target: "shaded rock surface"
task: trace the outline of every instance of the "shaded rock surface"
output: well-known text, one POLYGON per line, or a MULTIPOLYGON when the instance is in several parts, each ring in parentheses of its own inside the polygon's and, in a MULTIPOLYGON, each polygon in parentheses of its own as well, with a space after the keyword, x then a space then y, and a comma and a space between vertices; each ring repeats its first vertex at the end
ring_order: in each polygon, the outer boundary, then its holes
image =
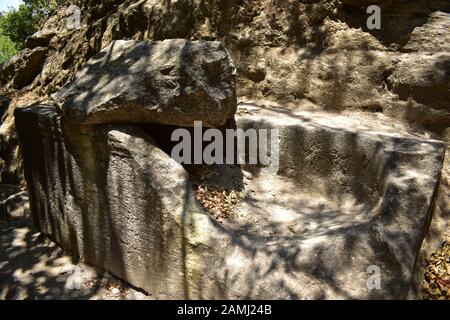
POLYGON ((392 91, 399 95, 400 99, 406 100, 411 98, 420 103, 431 106, 436 109, 442 109, 446 111, 450 111, 450 105, 449 101, 450 93, 450 54, 446 53, 433 54, 435 55, 423 54, 412 54, 399 61, 393 68, 392 73, 387 79, 387 83, 391 87, 392 91))
POLYGON ((197 41, 188 41, 180 39, 157 42, 128 41, 120 40, 114 41, 97 55, 90 59, 82 70, 76 74, 75 79, 59 90, 54 97, 63 110, 67 120, 84 124, 91 124, 121 122, 149 122, 183 126, 193 126, 194 120, 203 121, 205 126, 220 126, 233 116, 236 109, 236 98, 234 76, 234 67, 227 51, 219 42, 197 41))
POLYGON ((426 270, 428 275, 436 273, 434 278, 425 278, 426 283, 424 289, 425 293, 430 297, 429 293, 433 292, 435 298, 441 295, 445 297, 449 293, 445 284, 450 275, 450 270, 443 274, 438 271, 445 266, 437 265, 433 255, 439 255, 446 252, 440 250, 450 236, 450 149, 449 145, 450 141, 450 132, 448 129, 445 136, 445 141, 447 145, 444 163, 441 173, 441 177, 432 218, 430 224, 429 230, 422 246, 418 259, 418 264, 417 281, 423 280, 423 274, 420 270, 426 270), (437 292, 432 290, 432 283, 440 283, 445 285, 440 285, 439 288, 442 294, 437 294, 437 292), (437 276, 441 274, 442 277, 437 276))
POLYGON ((49 44, 52 38, 55 36, 56 32, 55 30, 44 29, 39 31, 38 31, 26 39, 25 44, 27 48, 33 49, 37 47, 47 47, 49 44))
POLYGON ((33 226, 30 218, 25 218, 0 225, 0 284, 0 300, 19 300, 26 299, 35 300, 98 299, 119 300, 126 299, 152 299, 150 297, 104 271, 93 268, 82 263, 74 263, 68 255, 64 254, 63 250, 36 230, 33 226))
POLYGON ((237 124, 240 128, 280 128, 280 168, 277 175, 268 175, 257 167, 249 167, 245 173, 236 165, 222 171, 224 181, 241 179, 240 187, 244 195, 234 219, 220 224, 202 210, 193 197, 187 172, 156 146, 152 139, 134 126, 74 126, 56 114, 52 107, 38 106, 16 110, 17 129, 24 152, 26 177, 29 187, 31 206, 36 226, 75 256, 83 256, 86 261, 105 269, 160 298, 405 298, 418 285, 413 280, 417 254, 426 233, 443 159, 444 144, 408 134, 408 129, 394 128, 387 119, 339 116, 295 111, 283 108, 260 108, 248 104, 238 113, 237 124), (380 266, 384 285, 379 290, 369 290, 367 267, 371 265, 380 266))
POLYGON ((4 221, 8 221, 20 219, 29 216, 30 212, 29 210, 28 195, 27 191, 20 191, 17 187, 13 186, 5 185, 0 185, 0 220, 4 221))
MULTIPOLYGON (((55 30, 56 34, 47 45, 49 52, 41 72, 33 82, 32 88, 41 94, 53 94, 76 76, 89 59, 118 39, 157 40, 180 38, 195 40, 219 40, 228 49, 236 66, 237 96, 242 99, 262 100, 273 100, 279 102, 297 102, 305 97, 323 109, 331 110, 360 109, 380 112, 422 125, 428 130, 441 134, 450 124, 449 111, 441 105, 448 98, 448 85, 441 81, 426 84, 433 92, 445 88, 438 98, 421 99, 417 94, 408 95, 412 101, 405 101, 405 90, 392 90, 386 81, 392 69, 415 59, 417 53, 435 54, 448 52, 448 27, 450 19, 450 5, 445 0, 415 1, 375 1, 382 9, 382 30, 368 30, 366 24, 368 2, 348 1, 322 1, 224 0, 205 1, 201 0, 164 2, 144 0, 129 0, 125 1, 107 0, 98 1, 80 0, 74 2, 79 5, 82 13, 81 30, 69 30, 66 26, 67 12, 64 6, 43 24, 43 30, 55 30)), ((427 77, 438 79, 442 73, 442 65, 426 70, 427 77)), ((12 75, 6 71, 8 80, 12 75)))
MULTIPOLYGON (((74 78, 90 59, 117 39, 156 40, 179 38, 194 40, 220 40, 229 51, 236 66, 237 95, 240 100, 272 100, 300 105, 304 98, 315 104, 311 111, 329 110, 344 114, 349 110, 365 110, 385 113, 393 125, 403 125, 405 120, 429 131, 442 140, 450 125, 448 69, 450 6, 447 0, 378 1, 240 0, 185 1, 113 0, 77 0, 82 12, 81 30, 67 30, 65 8, 61 8, 45 24, 43 28, 57 30, 46 46, 47 58, 29 87, 41 95, 51 95, 74 78), (370 4, 379 4, 382 9, 382 30, 367 30, 365 8, 370 4)), ((212 227, 203 220, 204 230, 214 230, 208 242, 221 249, 220 263, 211 258, 206 269, 199 271, 199 261, 207 261, 205 254, 187 250, 186 256, 194 255, 184 270, 194 270, 185 274, 184 288, 176 291, 186 298, 199 296, 199 289, 211 286, 214 297, 274 297, 276 292, 283 297, 395 297, 418 296, 415 287, 423 273, 423 257, 432 250, 448 228, 449 196, 448 152, 427 240, 415 261, 417 252, 431 216, 424 208, 431 208, 438 164, 439 147, 427 154, 424 150, 435 144, 407 135, 373 140, 351 131, 329 114, 332 123, 318 116, 296 114, 282 140, 296 152, 283 152, 279 179, 247 179, 249 192, 242 206, 244 213, 234 230, 212 227), (391 289, 367 292, 364 281, 367 277, 362 267, 370 262, 388 270, 386 283, 392 284, 391 289), (383 180, 378 167, 366 165, 365 151, 381 167, 385 164, 397 164, 397 168, 386 167, 388 178, 383 180), (292 207, 284 196, 296 188, 301 188, 306 202, 291 198, 292 207), (324 133, 318 133, 297 121, 310 118, 324 133), (283 235, 287 234, 285 243, 264 243, 275 234, 283 235), (295 160, 299 156, 308 164, 311 172, 297 169, 295 160), (258 230, 250 212, 260 213, 259 223, 268 231, 258 230), (374 157, 375 144, 402 150, 381 151, 374 157), (322 225, 338 228, 336 232, 320 233, 322 225), (205 274, 205 282, 192 284, 199 274, 205 274), (274 181, 278 181, 274 197, 268 197, 274 181), (300 229, 310 218, 318 224, 300 229), (298 255, 313 260, 293 262, 298 255), (271 207, 277 196, 282 198, 277 207, 271 207), (216 274, 207 273, 217 263, 216 274), (318 179, 325 173, 329 174, 329 180, 318 179), (340 263, 328 269, 329 261, 340 263), (359 176, 367 178, 367 184, 358 180, 359 176), (219 230, 233 236, 223 238, 219 230), (353 145, 359 151, 352 156, 353 145), (232 286, 249 289, 244 292, 232 286), (364 200, 362 207, 355 199, 364 200), (322 146, 327 153, 313 146, 322 146), (398 204, 404 209, 394 211, 398 204), (398 231, 397 224, 405 227, 398 231), (412 218, 404 208, 409 208, 412 218), (267 274, 254 271, 266 270, 267 274)), ((21 180, 21 162, 12 120, 13 103, 3 115, 0 131, 0 163, 2 183, 16 183, 21 180)), ((14 86, 14 71, 27 63, 16 57, 16 63, 2 64, 0 75, 2 83, 14 86)), ((61 215, 63 200, 53 200, 42 211, 52 212, 43 221, 63 219, 65 225, 68 214, 61 215)), ((51 157, 61 176, 69 175, 59 147, 44 152, 58 157, 51 157)), ((71 199, 71 192, 58 194, 42 192, 37 195, 43 199, 71 199)), ((282 108, 270 116, 284 119, 293 110, 282 108)), ((242 125, 261 126, 256 117, 240 120, 242 125)), ((37 180, 53 181, 57 175, 46 177, 46 168, 40 167, 36 171, 45 172, 37 180)), ((145 290, 167 286, 158 280, 145 290)), ((245 107, 243 115, 263 112, 245 107)), ((92 239, 95 232, 88 228, 85 239, 92 239)), ((96 150, 97 143, 78 147, 96 150)), ((58 227, 53 226, 47 234, 59 233, 58 227)), ((382 133, 391 132, 387 126, 380 125, 382 133)), ((52 128, 60 126, 44 122, 43 127, 52 128)), ((16 87, 29 83, 18 78, 16 87)), ((91 190, 92 178, 82 189, 91 190)), ((83 140, 75 129, 73 139, 83 140)), ((72 239, 68 250, 79 245, 72 239)), ((259 168, 245 168, 257 175, 259 168)), ((60 183, 67 189, 69 177, 60 183)), ((19 55, 28 56, 31 50, 27 49, 19 55)), ((367 123, 381 124, 372 117, 367 123)), ((78 234, 74 229, 63 236, 78 234)), ((273 125, 269 116, 263 123, 273 125)), ((376 129, 368 135, 380 136, 376 129)), ((91 212, 91 206, 78 212, 91 212)), ((84 203, 80 195, 74 202, 84 203)), ((95 191, 105 184, 95 184, 95 191)), ((117 256, 107 261, 118 261, 117 256)))
POLYGON ((415 28, 410 35, 407 44, 401 49, 406 52, 448 52, 450 49, 450 35, 448 31, 450 27, 450 13, 447 6, 447 11, 436 11, 430 14, 427 18, 427 22, 424 24, 415 28))
POLYGON ((0 123, 3 123, 5 117, 4 117, 7 112, 11 100, 8 96, 4 95, 0 95, 0 123))
POLYGON ((46 47, 37 47, 33 49, 27 48, 21 51, 21 52, 2 64, 0 67, 0 83, 16 89, 24 87, 32 83, 35 78, 41 72, 48 50, 46 47))
POLYGON ((182 251, 183 234, 191 233, 189 222, 193 215, 190 200, 192 196, 185 170, 162 151, 154 146, 152 140, 137 128, 105 127, 80 127, 61 120, 52 107, 37 106, 16 110, 16 122, 25 161, 25 170, 34 222, 38 229, 75 256, 81 256, 88 262, 107 270, 131 283, 156 293, 164 292, 169 297, 183 296, 184 287, 190 276, 183 272, 186 252, 182 251))
POLYGON ((11 94, 5 94, 3 100, 4 104, 0 113, 2 113, 0 124, 0 183, 14 185, 24 188, 23 165, 22 167, 23 160, 20 152, 15 128, 14 117, 14 111, 16 107, 32 104, 40 99, 40 97, 29 92, 27 93, 11 94))

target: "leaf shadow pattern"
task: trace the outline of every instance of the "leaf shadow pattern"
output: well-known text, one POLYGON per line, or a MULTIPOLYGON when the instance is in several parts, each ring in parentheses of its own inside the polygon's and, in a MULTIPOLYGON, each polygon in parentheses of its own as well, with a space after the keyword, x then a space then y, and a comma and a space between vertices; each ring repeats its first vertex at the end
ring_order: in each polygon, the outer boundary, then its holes
MULTIPOLYGON (((438 142, 428 142, 427 156, 415 154, 423 141, 414 137, 402 138, 352 132, 352 128, 338 129, 310 121, 307 126, 316 128, 316 138, 326 133, 324 139, 315 139, 315 148, 325 153, 320 158, 328 167, 308 163, 300 153, 313 154, 305 142, 313 130, 306 131, 296 130, 296 134, 284 136, 290 143, 284 142, 284 146, 297 159, 295 175, 286 175, 295 181, 274 192, 277 183, 270 177, 262 177, 252 188, 243 201, 251 218, 239 223, 217 224, 217 229, 229 236, 230 248, 216 264, 216 284, 221 296, 245 298, 266 297, 275 292, 282 297, 310 298, 379 299, 405 299, 414 286, 413 277, 416 266, 416 258, 427 230, 443 155, 443 145, 438 142), (357 200, 349 210, 344 200, 349 191, 339 192, 339 182, 332 177, 333 170, 341 164, 354 181, 349 190, 357 200), (366 287, 367 274, 365 269, 371 265, 379 265, 382 269, 383 289, 371 291, 366 287), (290 221, 275 221, 273 217, 280 213, 289 212, 290 221), (323 179, 328 183, 311 194, 311 187, 319 186, 319 179, 323 179), (334 205, 314 204, 315 200, 324 197, 334 205), (415 169, 428 174, 428 178, 417 179, 415 169), (361 156, 365 151, 371 154, 369 162, 363 160, 361 156), (344 153, 336 153, 336 145, 344 146, 344 153), (260 195, 272 192, 276 194, 275 198, 260 195), (344 161, 336 162, 342 155, 347 157, 344 161), (313 174, 320 168, 320 178, 313 174), (361 186, 358 181, 372 181, 361 186), (237 287, 246 289, 239 293, 235 291, 237 287), (370 193, 375 198, 369 202, 370 193), (429 160, 430 166, 422 166, 429 160), (421 185, 426 181, 427 188, 421 185)), ((309 122, 306 117, 285 109, 276 109, 274 119, 288 115, 309 122)), ((257 127, 271 127, 270 122, 259 119, 257 127)))
POLYGON ((97 285, 91 287, 81 288, 78 290, 73 290, 66 287, 67 281, 71 273, 63 270, 64 265, 70 264, 69 259, 58 246, 47 240, 32 226, 31 219, 28 218, 6 224, 0 224, 0 299, 29 299, 33 300, 62 299, 87 299, 95 295, 99 288, 97 285))

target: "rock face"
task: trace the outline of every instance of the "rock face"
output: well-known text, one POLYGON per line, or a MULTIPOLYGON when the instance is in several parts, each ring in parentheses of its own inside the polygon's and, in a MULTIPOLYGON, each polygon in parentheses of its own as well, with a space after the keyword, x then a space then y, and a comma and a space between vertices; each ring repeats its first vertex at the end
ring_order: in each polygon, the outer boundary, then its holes
POLYGON ((450 93, 450 54, 445 53, 431 55, 427 54, 421 54, 409 55, 397 63, 393 69, 392 73, 387 79, 387 84, 391 87, 392 91, 399 95, 400 98, 404 100, 411 98, 420 103, 431 106, 436 109, 442 109, 450 112, 450 105, 449 101, 450 93))
MULTIPOLYGON (((117 39, 130 39, 151 41, 178 38, 194 40, 220 40, 228 50, 236 66, 237 96, 243 100, 274 100, 278 102, 297 102, 304 98, 327 110, 361 109, 380 112, 423 125, 429 130, 440 133, 450 125, 450 114, 448 110, 436 109, 433 101, 416 99, 417 95, 411 97, 411 101, 404 100, 404 91, 391 90, 386 80, 393 68, 414 59, 414 55, 420 53, 436 54, 448 52, 448 27, 450 19, 448 2, 444 0, 380 1, 296 1, 248 0, 175 1, 163 2, 146 0, 110 1, 79 0, 78 4, 82 13, 81 30, 68 30, 65 26, 65 8, 61 8, 44 24, 44 29, 54 29, 58 32, 48 45, 50 53, 41 73, 33 83, 33 88, 41 93, 52 94, 70 81, 89 59, 117 39), (382 30, 368 30, 366 26, 367 14, 366 9, 369 4, 379 4, 382 10, 382 30)), ((441 96, 448 100, 447 88, 441 96)))
POLYGON ((295 182, 277 190, 275 183, 262 181, 251 195, 253 203, 257 203, 258 213, 252 205, 240 209, 243 215, 269 216, 269 219, 259 218, 258 225, 269 234, 278 237, 283 227, 288 228, 301 240, 292 248, 289 241, 284 243, 289 253, 296 256, 295 270, 309 270, 303 275, 311 278, 302 285, 311 289, 306 291, 306 298, 347 298, 362 297, 379 298, 394 297, 405 299, 409 290, 410 297, 417 298, 421 280, 415 279, 420 272, 416 258, 429 226, 444 156, 445 145, 438 141, 421 140, 409 135, 402 127, 392 128, 388 118, 359 116, 355 117, 314 112, 293 112, 286 114, 275 108, 257 108, 251 105, 243 105, 238 109, 237 126, 247 128, 280 128, 280 150, 278 175, 295 182), (370 274, 368 270, 365 276, 361 271, 372 265, 381 267, 382 290, 364 290, 363 284, 370 274), (340 292, 336 293, 332 288, 322 289, 315 281, 322 283, 333 283, 340 292), (285 198, 285 190, 296 190, 295 196, 285 198), (274 202, 278 205, 273 208, 269 205, 274 202))
POLYGON ((91 124, 121 122, 150 122, 189 127, 197 120, 203 121, 204 125, 214 127, 222 125, 235 114, 237 104, 234 77, 234 67, 227 51, 219 42, 197 41, 189 41, 180 39, 157 42, 129 41, 121 40, 113 41, 110 45, 88 61, 86 65, 75 77, 74 81, 67 84, 53 96, 61 106, 68 121, 84 124, 91 124))
POLYGON ((0 95, 0 122, 1 124, 4 120, 4 115, 5 115, 8 108, 11 100, 9 97, 2 95, 0 95))
POLYGON ((236 119, 239 128, 280 128, 280 168, 277 175, 266 175, 256 169, 254 179, 245 181, 247 194, 238 208, 239 216, 232 222, 220 224, 200 208, 193 196, 187 172, 156 146, 152 138, 133 125, 108 125, 86 126, 74 125, 57 115, 53 107, 36 105, 28 108, 16 109, 16 124, 25 161, 25 174, 29 188, 32 213, 36 226, 74 256, 81 256, 88 262, 105 269, 159 298, 220 298, 231 299, 254 298, 405 298, 414 289, 413 276, 418 251, 427 228, 443 158, 443 144, 437 141, 427 141, 398 131, 385 123, 364 122, 361 118, 351 120, 330 115, 314 116, 303 113, 280 113, 280 109, 248 110, 236 119), (378 266, 381 273, 381 290, 368 290, 368 266, 378 266))
POLYGON ((14 109, 19 106, 29 105, 39 100, 39 97, 28 93, 27 94, 6 96, 0 99, 2 103, 0 113, 0 177, 0 184, 4 184, 17 185, 23 187, 25 182, 23 175, 22 157, 21 156, 14 124, 14 109))
POLYGON ((44 29, 35 33, 26 39, 25 44, 26 48, 33 49, 37 47, 47 47, 49 44, 52 38, 55 36, 56 32, 55 30, 44 29))
POLYGON ((25 161, 25 172, 30 194, 30 199, 34 222, 40 231, 48 235, 75 256, 81 256, 88 262, 111 272, 135 285, 156 293, 161 292, 173 297, 184 296, 184 286, 191 275, 183 274, 186 252, 180 249, 185 245, 187 251, 188 244, 183 242, 183 233, 187 236, 196 211, 186 173, 183 168, 162 151, 155 147, 152 140, 137 128, 110 127, 106 126, 87 127, 73 126, 62 120, 51 107, 36 106, 31 108, 16 109, 16 122, 25 161))
POLYGON ((0 185, 0 221, 10 221, 23 218, 29 216, 30 212, 28 194, 26 191, 19 191, 16 187, 5 185, 0 185))
MULTIPOLYGON (((33 89, 42 94, 53 94, 75 77, 89 59, 118 39, 128 39, 152 41, 177 38, 220 41, 228 49, 236 67, 237 95, 240 99, 271 100, 296 103, 304 97, 326 110, 361 109, 380 112, 424 126, 428 130, 441 134, 450 124, 450 112, 440 107, 436 109, 436 101, 417 99, 418 94, 405 98, 405 89, 392 88, 386 80, 393 69, 416 59, 414 55, 426 53, 430 55, 448 52, 448 27, 450 23, 450 7, 446 0, 377 1, 335 0, 331 1, 289 0, 284 1, 262 0, 212 0, 207 2, 198 0, 162 2, 150 0, 100 0, 77 0, 82 13, 81 30, 69 30, 66 26, 67 13, 64 7, 57 11, 43 26, 43 30, 55 30, 56 34, 48 43, 49 54, 40 73, 32 84, 33 89), (380 5, 382 10, 382 30, 368 30, 366 24, 368 16, 365 9, 372 4, 380 5)), ((438 81, 435 89, 432 83, 425 84, 433 91, 441 91, 443 83, 438 81)), ((449 100, 447 86, 441 95, 443 101, 449 100)), ((426 71, 433 78, 439 78, 441 71, 434 70, 439 74, 433 75, 426 71)))
POLYGON ((450 27, 450 14, 447 2, 447 10, 438 10, 431 13, 427 19, 426 23, 414 29, 410 35, 407 43, 403 48, 403 52, 424 52, 433 53, 433 52, 440 53, 438 52, 444 53, 450 51, 450 34, 447 32, 450 27))
POLYGON ((18 89, 31 84, 38 74, 40 73, 48 51, 48 49, 44 47, 37 47, 33 49, 24 49, 17 55, 7 61, 0 66, 0 83, 18 89))

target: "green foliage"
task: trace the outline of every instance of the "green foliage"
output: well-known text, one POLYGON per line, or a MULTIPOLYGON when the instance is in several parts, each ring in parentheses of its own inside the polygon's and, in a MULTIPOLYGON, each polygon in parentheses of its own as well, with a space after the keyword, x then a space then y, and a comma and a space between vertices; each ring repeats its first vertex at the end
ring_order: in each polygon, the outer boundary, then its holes
POLYGON ((2 30, 2 34, 8 37, 12 41, 19 47, 22 47, 27 37, 32 34, 36 31, 38 22, 36 17, 33 13, 32 7, 22 4, 24 5, 20 5, 18 9, 11 9, 7 12, 0 15, 0 29, 2 30))
POLYGON ((56 4, 55 1, 41 0, 23 0, 25 6, 29 8, 33 13, 39 24, 40 23, 48 16, 49 16, 55 7, 56 4))
POLYGON ((15 43, 11 41, 8 37, 0 34, 0 64, 7 60, 14 55, 17 51, 17 49, 15 43))
POLYGON ((5 56, 10 56, 15 50, 23 48, 26 38, 38 30, 41 24, 52 12, 61 1, 55 0, 23 0, 23 3, 17 9, 11 8, 6 12, 1 12, 0 15, 0 55, 5 56), (9 38, 10 41, 6 40, 9 38))

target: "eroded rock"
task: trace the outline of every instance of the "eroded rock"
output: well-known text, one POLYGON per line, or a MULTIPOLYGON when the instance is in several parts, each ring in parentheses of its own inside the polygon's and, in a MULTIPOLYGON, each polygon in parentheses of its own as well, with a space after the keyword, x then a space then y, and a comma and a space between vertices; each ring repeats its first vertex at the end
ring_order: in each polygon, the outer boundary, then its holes
POLYGON ((436 11, 431 14, 425 24, 414 29, 414 30, 411 34, 407 44, 402 49, 403 51, 412 52, 449 52, 450 48, 450 34, 448 31, 450 28, 450 13, 441 11, 436 11))
POLYGON ((4 121, 4 116, 7 112, 11 100, 8 96, 0 95, 0 123, 1 125, 4 121))
POLYGON ((2 201, 0 201, 0 220, 6 221, 10 221, 20 219, 29 216, 30 212, 28 194, 26 191, 23 191, 12 194, 2 201))
POLYGON ((10 221, 23 218, 28 216, 30 212, 29 210, 28 195, 26 191, 22 191, 16 186, 12 185, 8 185, 2 184, 0 187, 0 221, 10 221))
POLYGON ((37 106, 16 110, 16 122, 25 161, 25 173, 29 187, 31 207, 37 228, 56 241, 68 252, 112 273, 160 298, 221 298, 225 299, 264 298, 349 298, 356 299, 379 298, 405 298, 414 288, 413 277, 418 252, 427 229, 443 159, 443 143, 414 136, 384 120, 290 111, 282 108, 259 108, 248 104, 237 118, 239 128, 280 128, 280 165, 277 175, 263 173, 256 166, 252 180, 235 165, 224 171, 245 180, 244 196, 237 210, 235 220, 220 224, 202 210, 193 197, 187 172, 154 144, 151 138, 135 126, 108 125, 86 126, 74 125, 57 115, 53 107, 37 106), (379 266, 383 283, 379 290, 368 290, 368 266, 379 266))
POLYGON ((16 109, 16 122, 25 161, 25 175, 29 184, 30 202, 35 224, 42 233, 48 235, 74 256, 81 256, 88 262, 109 271, 137 286, 156 293, 163 293, 169 297, 182 297, 186 287, 191 291, 194 285, 186 284, 192 276, 183 273, 187 249, 206 234, 197 229, 206 215, 196 208, 186 171, 166 154, 155 146, 153 140, 134 126, 86 126, 72 125, 60 118, 50 106, 35 106, 30 108, 16 109))
POLYGON ((149 122, 191 127, 196 120, 203 121, 205 126, 220 126, 236 112, 236 99, 234 77, 234 67, 227 51, 219 42, 193 41, 176 39, 157 42, 127 41, 121 40, 115 41, 97 55, 88 61, 84 68, 77 74, 74 80, 62 88, 54 96, 63 110, 67 120, 84 124, 91 124, 121 122, 149 122))
POLYGON ((25 47, 31 49, 33 49, 37 47, 47 47, 52 39, 56 34, 55 30, 48 29, 44 29, 35 33, 26 39, 25 43, 25 47))
POLYGON ((378 1, 297 1, 291 0, 274 3, 268 0, 228 1, 225 6, 223 0, 212 0, 207 3, 199 1, 180 1, 166 2, 136 0, 128 1, 106 1, 94 2, 85 0, 78 3, 82 11, 81 29, 69 31, 66 27, 66 8, 60 8, 44 24, 43 29, 53 29, 58 32, 49 43, 50 52, 42 71, 32 85, 40 93, 53 94, 74 77, 94 55, 118 39, 131 39, 151 41, 175 38, 217 40, 225 44, 236 66, 237 96, 243 100, 266 100, 297 103, 301 99, 306 98, 326 110, 361 109, 386 113, 400 119, 417 123, 439 134, 448 126, 447 121, 450 113, 438 112, 430 105, 418 103, 425 114, 432 114, 433 121, 425 120, 423 116, 410 116, 417 113, 393 95, 384 81, 393 59, 404 58, 403 52, 444 53, 448 51, 448 27, 449 23, 448 2, 444 0, 378 1), (382 10, 382 30, 368 30, 366 24, 368 16, 365 9, 372 4, 380 5, 382 10))
POLYGON ((431 55, 427 54, 404 54, 393 68, 392 73, 387 79, 387 83, 396 94, 403 100, 411 98, 418 102, 436 109, 450 110, 450 54, 444 53, 431 55))
POLYGON ((19 89, 31 84, 36 77, 41 72, 48 50, 46 47, 37 47, 33 49, 26 48, 0 66, 0 82, 8 85, 13 88, 19 89))

